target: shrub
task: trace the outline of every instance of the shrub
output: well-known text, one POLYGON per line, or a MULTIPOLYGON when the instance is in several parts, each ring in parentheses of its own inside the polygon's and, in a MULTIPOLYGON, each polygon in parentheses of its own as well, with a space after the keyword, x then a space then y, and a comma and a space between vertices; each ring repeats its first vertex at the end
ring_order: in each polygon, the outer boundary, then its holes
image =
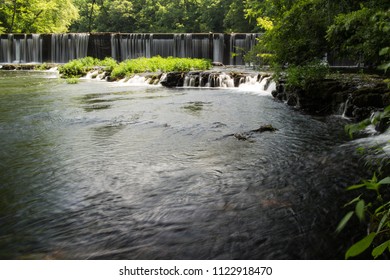
POLYGON ((180 58, 172 58, 174 57, 163 58, 159 56, 149 58, 140 58, 122 61, 118 66, 116 66, 113 70, 111 74, 112 78, 118 79, 130 76, 136 73, 151 72, 155 72, 159 71, 164 72, 181 71, 202 70, 206 70, 211 68, 211 64, 210 60, 202 59, 180 58))
POLYGON ((294 88, 299 88, 306 89, 308 86, 325 78, 329 71, 328 65, 321 61, 317 60, 312 62, 305 65, 297 65, 299 66, 293 65, 289 66, 286 71, 286 81, 287 87, 294 88))
POLYGON ((60 67, 59 70, 61 75, 66 78, 80 77, 87 74, 87 72, 96 67, 102 67, 106 71, 110 72, 113 79, 118 79, 130 76, 136 73, 153 72, 161 71, 164 72, 180 71, 201 70, 206 70, 211 68, 211 64, 210 60, 204 59, 178 58, 169 57, 167 58, 163 58, 157 55, 156 57, 148 58, 141 57, 141 58, 126 60, 119 64, 112 58, 106 58, 103 60, 96 59, 91 57, 87 57, 79 59, 73 60, 60 67))
POLYGON ((78 78, 87 74, 91 70, 95 67, 102 67, 106 71, 110 72, 119 64, 112 58, 105 58, 104 60, 100 60, 95 58, 89 57, 84 57, 84 58, 72 60, 65 64, 59 67, 59 71, 61 75, 65 78, 78 78))

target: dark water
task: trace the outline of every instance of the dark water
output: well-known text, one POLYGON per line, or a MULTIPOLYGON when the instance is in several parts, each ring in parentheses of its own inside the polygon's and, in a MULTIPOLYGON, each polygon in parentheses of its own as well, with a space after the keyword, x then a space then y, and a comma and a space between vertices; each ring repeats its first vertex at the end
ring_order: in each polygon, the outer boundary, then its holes
POLYGON ((130 87, 113 83, 84 81, 76 85, 69 85, 57 79, 52 79, 50 73, 0 72, 0 257, 4 259, 36 258, 83 259, 93 258, 104 259, 330 259, 343 257, 343 252, 338 238, 334 237, 333 232, 341 215, 339 207, 346 202, 341 199, 344 187, 357 181, 365 175, 354 155, 356 146, 346 138, 343 129, 345 121, 338 117, 318 118, 305 115, 273 100, 271 96, 244 91, 216 89, 167 89, 160 87, 130 87), (246 142, 227 135, 255 129, 264 124, 272 124, 279 131, 252 134, 246 142))

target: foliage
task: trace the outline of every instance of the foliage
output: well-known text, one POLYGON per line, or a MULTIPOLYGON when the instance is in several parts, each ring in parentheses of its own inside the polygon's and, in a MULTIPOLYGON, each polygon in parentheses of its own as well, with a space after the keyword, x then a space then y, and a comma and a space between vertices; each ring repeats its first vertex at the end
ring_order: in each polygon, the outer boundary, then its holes
POLYGON ((257 47, 257 55, 247 56, 253 61, 264 63, 283 65, 287 64, 300 66, 316 59, 322 59, 327 53, 351 58, 357 62, 361 62, 367 65, 377 65, 386 71, 390 66, 390 2, 385 0, 350 1, 344 0, 339 1, 319 0, 265 0, 261 1, 247 0, 245 4, 245 15, 248 20, 256 20, 260 29, 265 32, 257 47))
POLYGON ((66 78, 78 78, 85 75, 92 69, 95 67, 99 67, 104 68, 105 71, 110 72, 118 65, 114 59, 110 58, 105 58, 104 60, 100 60, 95 58, 89 57, 84 57, 86 58, 76 59, 71 61, 59 67, 59 71, 62 76, 66 78))
POLYGON ((258 24, 265 32, 263 37, 259 42, 258 49, 261 57, 265 55, 272 58, 271 62, 281 65, 287 64, 304 65, 316 59, 321 59, 326 52, 326 41, 325 37, 327 22, 327 9, 324 9, 322 1, 315 0, 298 1, 264 1, 262 4, 255 1, 247 1, 254 6, 246 9, 248 19, 256 17, 258 24))
MULTIPOLYGON (((376 9, 363 6, 358 10, 336 16, 333 24, 327 29, 327 38, 333 49, 338 51, 339 55, 351 58, 358 62, 368 64, 378 64, 382 63, 385 56, 389 58, 390 34, 390 9, 386 11, 377 11, 376 9)), ((383 66, 387 69, 388 67, 383 66)))
POLYGON ((345 129, 351 138, 353 138, 355 134, 363 130, 368 126, 370 125, 374 125, 374 126, 380 123, 381 122, 387 122, 388 125, 390 121, 390 105, 385 108, 383 112, 378 112, 374 114, 372 118, 368 119, 366 119, 358 123, 354 123, 352 124, 346 125, 345 129))
POLYGON ((113 58, 106 58, 102 60, 90 57, 86 57, 81 59, 75 59, 59 67, 60 74, 65 78, 78 78, 87 74, 91 70, 97 67, 107 72, 111 73, 111 77, 115 79, 123 78, 131 75, 137 73, 162 71, 163 72, 179 71, 202 70, 206 70, 211 68, 211 61, 204 59, 176 58, 171 57, 165 58, 158 56, 150 58, 140 58, 123 61, 119 65, 113 58))
POLYGON ((72 1, 73 0, 4 0, 0 8, 0 30, 9 33, 51 33, 66 32, 72 21, 78 19, 78 12, 72 1))
MULTIPOLYGON (((371 248, 371 256, 376 259, 384 254, 390 254, 390 188, 390 178, 388 169, 390 165, 390 159, 386 156, 368 160, 366 164, 369 170, 374 170, 372 178, 367 180, 363 180, 361 184, 353 185, 347 188, 348 191, 360 191, 359 195, 343 206, 352 208, 341 220, 336 229, 337 234, 342 231, 353 217, 357 217, 360 222, 366 224, 367 231, 363 238, 356 242, 345 252, 345 259, 358 256, 362 254, 371 248), (381 175, 378 178, 377 174, 381 175)), ((376 125, 382 122, 386 122, 385 127, 388 128, 390 117, 390 105, 381 112, 377 113, 370 118, 359 123, 346 126, 346 130, 352 138, 357 133, 371 124, 376 125)), ((372 147, 367 152, 371 154, 373 150, 376 154, 381 154, 386 153, 385 148, 379 147, 372 147)), ((362 153, 366 152, 363 147, 358 150, 362 153)), ((386 144, 389 145, 390 141, 386 144)))
POLYGON ((319 81, 323 80, 328 73, 329 69, 327 64, 321 61, 317 60, 309 63, 305 65, 297 65, 299 66, 293 65, 289 66, 286 71, 286 86, 289 88, 299 88, 306 89, 312 84, 319 81))
POLYGON ((356 216, 360 222, 364 222, 368 217, 368 234, 363 237, 362 239, 355 243, 346 251, 345 256, 346 259, 360 255, 369 248, 372 247, 371 256, 377 258, 383 254, 386 250, 390 252, 390 201, 385 201, 382 196, 380 190, 381 186, 390 186, 390 177, 386 177, 381 180, 380 181, 374 173, 372 179, 363 181, 363 184, 354 185, 347 188, 347 190, 351 190, 364 189, 365 193, 362 193, 344 206, 347 207, 353 206, 354 210, 348 212, 340 222, 336 230, 337 233, 343 230, 352 217, 356 216), (373 191, 377 197, 371 202, 367 203, 366 200, 373 200, 369 194, 373 191), (364 196, 368 197, 364 200, 364 196))
POLYGON ((78 84, 79 83, 79 79, 75 77, 71 78, 67 78, 66 81, 67 84, 78 84))
POLYGON ((256 21, 252 22, 244 16, 245 1, 235 0, 152 0, 74 0, 75 4, 78 8, 80 15, 79 19, 75 21, 71 27, 71 31, 76 32, 96 32, 157 33, 163 33, 167 32, 172 33, 178 32, 182 33, 189 32, 193 33, 202 32, 252 32, 256 27, 256 21))
POLYGON ((114 68, 111 74, 112 78, 122 78, 131 75, 135 73, 150 72, 155 72, 159 71, 166 72, 179 71, 202 70, 206 70, 211 68, 211 61, 204 59, 177 58, 170 57, 166 58, 162 58, 159 56, 149 58, 140 58, 128 60, 121 62, 118 67, 114 68))

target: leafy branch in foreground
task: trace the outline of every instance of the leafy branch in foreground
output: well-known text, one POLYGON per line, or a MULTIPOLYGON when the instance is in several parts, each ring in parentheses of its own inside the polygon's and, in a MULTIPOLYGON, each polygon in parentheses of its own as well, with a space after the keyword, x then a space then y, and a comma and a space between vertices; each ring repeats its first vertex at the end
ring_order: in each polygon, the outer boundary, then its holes
POLYGON ((346 259, 357 256, 365 252, 368 248, 372 247, 371 255, 376 259, 387 251, 390 252, 390 201, 385 202, 379 189, 383 186, 390 186, 390 177, 387 177, 379 181, 377 177, 374 173, 372 179, 363 181, 363 184, 354 185, 347 188, 349 190, 365 189, 367 195, 367 191, 375 191, 376 198, 374 201, 367 203, 363 197, 364 193, 353 199, 344 206, 347 207, 353 206, 354 210, 349 211, 340 222, 336 230, 337 233, 343 230, 352 217, 356 216, 360 222, 365 222, 368 217, 368 226, 367 230, 368 234, 363 238, 354 244, 346 251, 345 256, 346 259))
MULTIPOLYGON (((356 191, 361 190, 360 194, 349 202, 343 206, 352 208, 341 220, 336 230, 337 233, 341 232, 346 226, 352 217, 356 216, 361 223, 366 223, 367 232, 365 236, 350 247, 345 254, 345 259, 358 256, 370 248, 372 257, 376 259, 386 253, 390 253, 390 201, 388 196, 390 192, 390 176, 388 176, 388 170, 390 163, 389 159, 386 155, 383 159, 376 162, 367 161, 367 165, 373 165, 371 169, 376 170, 370 180, 363 180, 361 184, 353 185, 347 188, 348 191, 356 191), (378 178, 377 174, 381 175, 382 179, 378 178)), ((346 130, 349 134, 351 138, 358 132, 364 129, 369 125, 375 125, 380 127, 382 133, 389 127, 390 117, 390 105, 381 112, 376 113, 372 117, 359 123, 346 126, 346 130)), ((373 147, 374 151, 382 153, 387 151, 383 148, 373 147)), ((364 151, 364 148, 359 148, 360 151, 364 151)), ((390 146, 388 142, 386 147, 390 146)))

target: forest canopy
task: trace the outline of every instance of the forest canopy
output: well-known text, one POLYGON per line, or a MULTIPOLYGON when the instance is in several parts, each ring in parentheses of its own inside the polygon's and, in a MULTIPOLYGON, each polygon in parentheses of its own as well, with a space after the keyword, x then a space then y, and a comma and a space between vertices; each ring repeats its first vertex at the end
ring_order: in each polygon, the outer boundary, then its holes
POLYGON ((262 63, 290 64, 299 65, 310 63, 316 59, 322 59, 326 53, 331 54, 335 53, 353 60, 374 65, 383 65, 384 70, 389 68, 390 52, 390 2, 386 0, 341 0, 337 1, 323 0, 163 0, 0 0, 0 33, 50 33, 73 32, 112 32, 135 33, 206 33, 211 32, 264 33, 252 57, 262 63))

